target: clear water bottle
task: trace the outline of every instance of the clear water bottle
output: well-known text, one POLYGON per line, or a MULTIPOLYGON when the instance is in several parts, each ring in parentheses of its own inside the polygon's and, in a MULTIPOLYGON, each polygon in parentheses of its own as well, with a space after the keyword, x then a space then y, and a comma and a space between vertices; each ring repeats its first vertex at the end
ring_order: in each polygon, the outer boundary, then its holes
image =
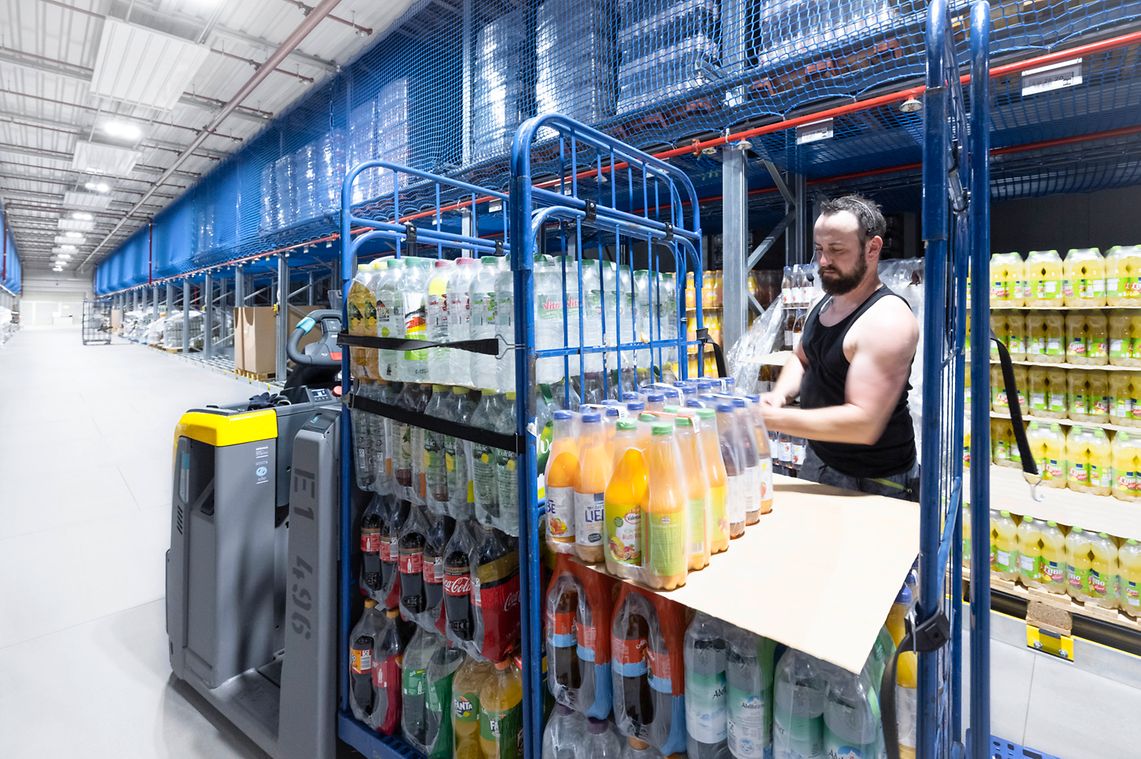
MULTIPOLYGON (((496 304, 496 313, 495 317, 496 331, 506 347, 515 343, 514 309, 514 275, 510 266, 501 266, 496 275, 494 285, 496 304)), ((500 392, 514 391, 516 387, 515 366, 515 351, 508 347, 500 357, 490 357, 495 364, 496 378, 495 385, 500 392)))
POLYGON ((824 719, 824 746, 828 756, 849 757, 856 759, 875 759, 883 754, 883 735, 876 689, 866 668, 858 675, 836 668, 830 668, 828 673, 824 719))
MULTIPOLYGON (((495 525, 500 530, 513 537, 519 536, 518 484, 517 454, 513 451, 495 448, 496 462, 495 472, 499 515, 495 525)), ((516 393, 512 391, 505 394, 494 421, 496 432, 512 435, 516 432, 516 393)))
MULTIPOLYGON (((564 309, 561 272, 551 256, 538 256, 535 263, 534 287, 535 297, 535 333, 536 347, 540 350, 550 350, 564 347, 563 323, 564 309)), ((538 359, 536 363, 537 381, 542 384, 550 384, 562 379, 564 375, 564 363, 562 357, 548 357, 538 359)))
POLYGON ((727 661, 724 623, 699 612, 686 630, 684 655, 685 667, 685 701, 688 756, 694 759, 728 758, 729 754, 727 744, 727 661))
POLYGON ((773 653, 776 646, 771 641, 739 628, 729 626, 726 634, 727 652, 727 696, 728 706, 727 733, 730 752, 737 759, 764 759, 772 744, 772 721, 773 653))
MULTIPOLYGON (((447 284, 455 267, 451 261, 441 259, 436 261, 427 282, 425 338, 430 341, 443 343, 449 341, 449 332, 447 284)), ((453 368, 455 350, 446 348, 433 348, 426 351, 427 359, 426 364, 431 381, 442 384, 453 384, 455 380, 453 368)))
MULTIPOLYGON (((483 443, 475 443, 472 447, 472 473, 475 515, 480 524, 489 528, 495 525, 499 518, 498 489, 496 474, 496 449, 483 443)), ((496 430, 500 408, 498 397, 493 389, 488 388, 483 391, 479 402, 472 414, 470 425, 485 430, 496 430)))
POLYGON ((827 685, 827 665, 805 653, 791 649, 785 652, 776 668, 773 722, 773 759, 824 759, 824 714, 827 685))
MULTIPOLYGON (((498 272, 499 259, 492 256, 486 256, 480 259, 479 270, 473 278, 470 287, 471 320, 470 339, 493 339, 497 333, 497 304, 495 290, 495 282, 498 272)), ((496 384, 496 357, 475 353, 469 353, 469 363, 472 383, 479 388, 494 388, 496 384)))
POLYGON ((622 752, 622 742, 609 720, 588 719, 584 745, 585 752, 581 755, 595 759, 619 759, 622 752))
MULTIPOLYGON (((470 289, 472 281, 478 271, 478 263, 475 259, 462 257, 456 260, 446 283, 447 315, 448 322, 447 337, 448 342, 457 342, 471 339, 471 312, 470 289)), ((449 357, 451 364, 449 371, 454 385, 473 386, 471 375, 470 352, 453 350, 449 357)))
MULTIPOLYGON (((471 483, 468 452, 471 444, 459 438, 448 436, 444 439, 446 476, 448 496, 448 513, 455 519, 463 518, 472 514, 470 501, 471 483)), ((469 423, 476 404, 472 401, 466 388, 457 386, 452 389, 453 403, 447 407, 448 420, 463 424, 469 423)))
MULTIPOLYGON (((375 281, 377 336, 389 338, 403 338, 405 333, 402 285, 405 259, 393 259, 375 281)), ((402 381, 399 360, 400 352, 390 349, 380 349, 378 353, 379 372, 382 378, 388 381, 402 381)))
MULTIPOLYGON (((423 340, 427 338, 427 315, 428 283, 434 261, 425 258, 407 257, 405 261, 405 270, 401 285, 403 301, 403 312, 405 328, 404 338, 423 340)), ((429 381, 429 351, 424 349, 402 351, 400 357, 401 375, 405 381, 422 383, 429 381)))
MULTIPOLYGON (((603 307, 602 278, 599 274, 599 261, 584 261, 582 265, 583 291, 583 324, 584 332, 583 343, 584 347, 601 347, 603 343, 603 330, 602 325, 603 307)), ((586 353, 584 360, 587 373, 600 373, 603 369, 603 353, 586 353)))
POLYGON ((541 759, 576 759, 580 756, 590 755, 582 753, 586 744, 587 721, 584 716, 564 705, 557 702, 544 730, 541 759))

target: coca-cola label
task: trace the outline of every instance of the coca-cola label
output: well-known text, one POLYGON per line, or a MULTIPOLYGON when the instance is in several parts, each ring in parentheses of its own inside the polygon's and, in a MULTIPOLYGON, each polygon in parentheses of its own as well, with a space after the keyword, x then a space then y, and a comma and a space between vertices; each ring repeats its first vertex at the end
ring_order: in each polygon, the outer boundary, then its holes
POLYGON ((379 531, 373 530, 362 530, 361 535, 361 551, 364 553, 375 554, 380 552, 381 538, 379 531))
POLYGON ((417 552, 415 553, 400 553, 398 562, 399 566, 399 571, 404 574, 421 574, 423 570, 423 557, 422 553, 417 552))
POLYGON ((640 637, 635 639, 612 638, 611 644, 612 656, 612 665, 616 673, 624 677, 632 677, 646 675, 647 667, 645 656, 647 645, 646 639, 640 637))
POLYGON ((378 550, 382 562, 394 562, 394 548, 399 548, 395 537, 388 539, 380 539, 378 550))
POLYGON ((435 558, 435 559, 423 561, 422 570, 424 581, 431 584, 440 584, 443 582, 444 574, 443 562, 442 558, 435 558))
POLYGON ((443 581, 443 587, 445 594, 453 597, 470 595, 472 588, 472 583, 470 575, 455 575, 445 574, 443 581))

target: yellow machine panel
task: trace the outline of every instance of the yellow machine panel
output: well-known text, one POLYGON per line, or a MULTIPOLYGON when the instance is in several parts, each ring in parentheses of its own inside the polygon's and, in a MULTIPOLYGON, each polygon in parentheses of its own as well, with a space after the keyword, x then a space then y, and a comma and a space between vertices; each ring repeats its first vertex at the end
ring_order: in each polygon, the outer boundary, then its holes
POLYGON ((175 442, 182 436, 216 447, 222 447, 264 440, 276 439, 277 435, 277 414, 272 408, 246 412, 228 412, 221 410, 194 410, 184 413, 176 427, 175 442))

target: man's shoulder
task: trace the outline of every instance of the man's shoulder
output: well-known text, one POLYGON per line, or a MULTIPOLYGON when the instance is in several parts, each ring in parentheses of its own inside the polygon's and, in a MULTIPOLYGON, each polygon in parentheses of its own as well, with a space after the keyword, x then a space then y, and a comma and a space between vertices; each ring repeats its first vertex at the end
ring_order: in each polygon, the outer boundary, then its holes
POLYGON ((909 346, 914 350, 919 334, 919 326, 916 318, 907 302, 896 294, 890 293, 879 299, 869 307, 853 326, 850 333, 857 343, 867 339, 882 347, 892 343, 899 343, 901 347, 909 346))

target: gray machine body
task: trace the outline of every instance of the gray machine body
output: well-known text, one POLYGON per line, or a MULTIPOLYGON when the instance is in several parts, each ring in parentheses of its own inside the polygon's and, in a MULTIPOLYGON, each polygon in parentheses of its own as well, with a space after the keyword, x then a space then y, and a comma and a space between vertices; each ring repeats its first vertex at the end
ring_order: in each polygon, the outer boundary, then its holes
POLYGON ((218 447, 180 437, 175 454, 171 546, 167 554, 167 626, 172 670, 270 755, 283 759, 331 759, 335 756, 337 589, 339 502, 339 410, 326 391, 311 391, 310 402, 277 408, 278 439, 218 447))

